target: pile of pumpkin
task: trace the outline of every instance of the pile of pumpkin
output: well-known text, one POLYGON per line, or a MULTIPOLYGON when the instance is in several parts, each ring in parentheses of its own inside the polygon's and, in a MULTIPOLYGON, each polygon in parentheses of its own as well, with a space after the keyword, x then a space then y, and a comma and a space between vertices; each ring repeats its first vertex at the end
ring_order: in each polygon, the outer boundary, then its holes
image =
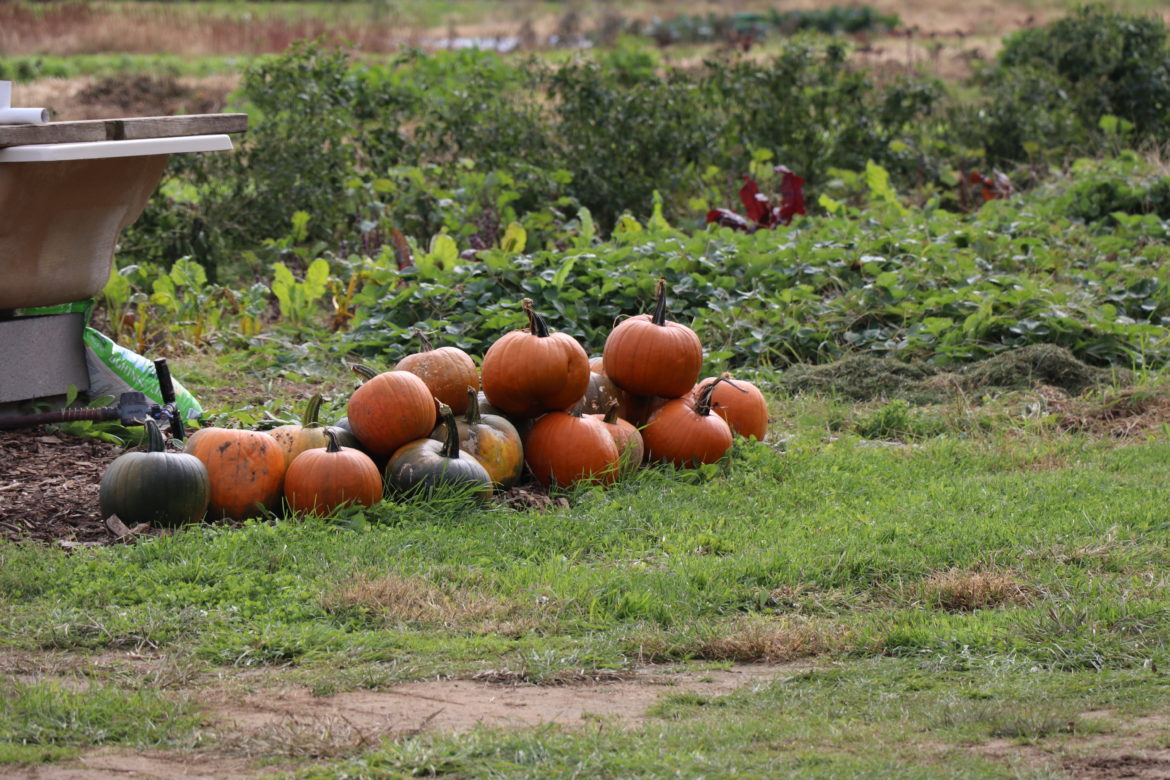
POLYGON ((279 508, 282 497, 291 511, 325 514, 345 504, 373 505, 387 492, 430 491, 441 485, 466 485, 485 496, 516 484, 526 468, 545 488, 585 480, 608 484, 647 461, 662 461, 685 467, 718 461, 732 444, 734 433, 763 440, 767 426, 766 402, 756 386, 724 375, 699 381, 703 349, 693 329, 667 319, 665 283, 659 280, 655 312, 621 320, 607 337, 602 357, 590 360, 584 348, 568 334, 551 332, 526 298, 522 304, 530 326, 504 335, 487 350, 479 370, 468 354, 452 346, 433 349, 423 336, 423 350, 402 359, 393 370, 381 373, 355 366, 366 381, 349 398, 346 417, 331 427, 316 423, 321 397, 311 399, 301 424, 282 426, 266 432, 210 427, 192 433, 182 454, 166 452, 162 435, 153 421, 148 421, 148 451, 123 454, 110 465, 101 483, 101 509, 128 524, 176 525, 205 517, 241 519, 279 508))

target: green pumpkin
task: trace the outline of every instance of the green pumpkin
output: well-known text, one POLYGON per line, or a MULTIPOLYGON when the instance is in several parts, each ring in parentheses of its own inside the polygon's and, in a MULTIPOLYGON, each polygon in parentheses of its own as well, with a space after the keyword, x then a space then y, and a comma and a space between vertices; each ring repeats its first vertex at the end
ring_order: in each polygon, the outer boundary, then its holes
POLYGON ((158 526, 173 526, 202 520, 206 513, 210 497, 210 482, 207 469, 201 461, 192 455, 166 452, 164 439, 155 421, 147 419, 148 451, 125 453, 113 461, 105 471, 100 486, 100 506, 104 518, 114 513, 128 526, 146 523, 158 526))
POLYGON ((432 439, 417 439, 399 447, 391 456, 385 468, 385 481, 390 488, 403 493, 432 492, 441 485, 475 485, 481 488, 478 492, 481 497, 486 498, 492 494, 493 480, 482 464, 473 455, 459 448, 459 431, 452 410, 444 404, 439 408, 446 427, 446 439, 442 442, 432 439))

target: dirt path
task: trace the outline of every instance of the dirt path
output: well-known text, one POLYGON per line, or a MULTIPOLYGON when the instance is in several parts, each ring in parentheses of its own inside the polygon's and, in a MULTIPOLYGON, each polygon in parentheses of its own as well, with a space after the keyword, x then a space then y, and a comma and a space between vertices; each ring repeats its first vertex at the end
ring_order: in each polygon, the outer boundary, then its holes
POLYGON ((444 734, 464 732, 481 725, 498 728, 520 728, 552 724, 569 729, 600 721, 636 727, 648 719, 648 711, 665 696, 686 692, 719 697, 742 688, 751 689, 808 669, 808 664, 739 665, 728 668, 699 671, 651 667, 608 681, 559 686, 541 686, 481 679, 410 682, 379 690, 357 690, 316 698, 306 687, 264 687, 256 674, 247 675, 245 687, 231 677, 211 688, 190 694, 207 714, 212 735, 208 749, 189 751, 130 750, 110 747, 94 750, 71 762, 20 768, 7 776, 29 780, 130 777, 241 778, 289 770, 293 764, 272 764, 272 760, 292 762, 341 758, 372 749, 385 740, 407 738, 421 733, 444 734), (263 766, 252 764, 263 758, 263 766))

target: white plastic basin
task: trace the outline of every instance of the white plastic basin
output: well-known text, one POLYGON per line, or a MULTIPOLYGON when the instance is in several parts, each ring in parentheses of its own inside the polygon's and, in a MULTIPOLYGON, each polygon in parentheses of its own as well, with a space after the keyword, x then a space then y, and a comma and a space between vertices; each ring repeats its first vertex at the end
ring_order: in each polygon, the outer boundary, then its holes
POLYGON ((227 151, 233 148, 228 135, 200 135, 165 138, 15 146, 0 149, 0 272, 4 281, 0 288, 0 310, 61 304, 98 296, 108 279, 119 233, 138 218, 158 183, 171 153, 227 151))

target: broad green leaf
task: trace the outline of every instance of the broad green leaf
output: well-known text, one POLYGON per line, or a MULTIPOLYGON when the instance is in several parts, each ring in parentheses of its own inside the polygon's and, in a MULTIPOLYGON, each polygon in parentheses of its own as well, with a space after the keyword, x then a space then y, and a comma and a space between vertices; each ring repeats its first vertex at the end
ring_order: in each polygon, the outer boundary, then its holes
POLYGON ((523 226, 517 222, 513 222, 509 224, 501 241, 501 247, 505 252, 514 253, 522 253, 526 247, 527 239, 527 233, 523 226))

